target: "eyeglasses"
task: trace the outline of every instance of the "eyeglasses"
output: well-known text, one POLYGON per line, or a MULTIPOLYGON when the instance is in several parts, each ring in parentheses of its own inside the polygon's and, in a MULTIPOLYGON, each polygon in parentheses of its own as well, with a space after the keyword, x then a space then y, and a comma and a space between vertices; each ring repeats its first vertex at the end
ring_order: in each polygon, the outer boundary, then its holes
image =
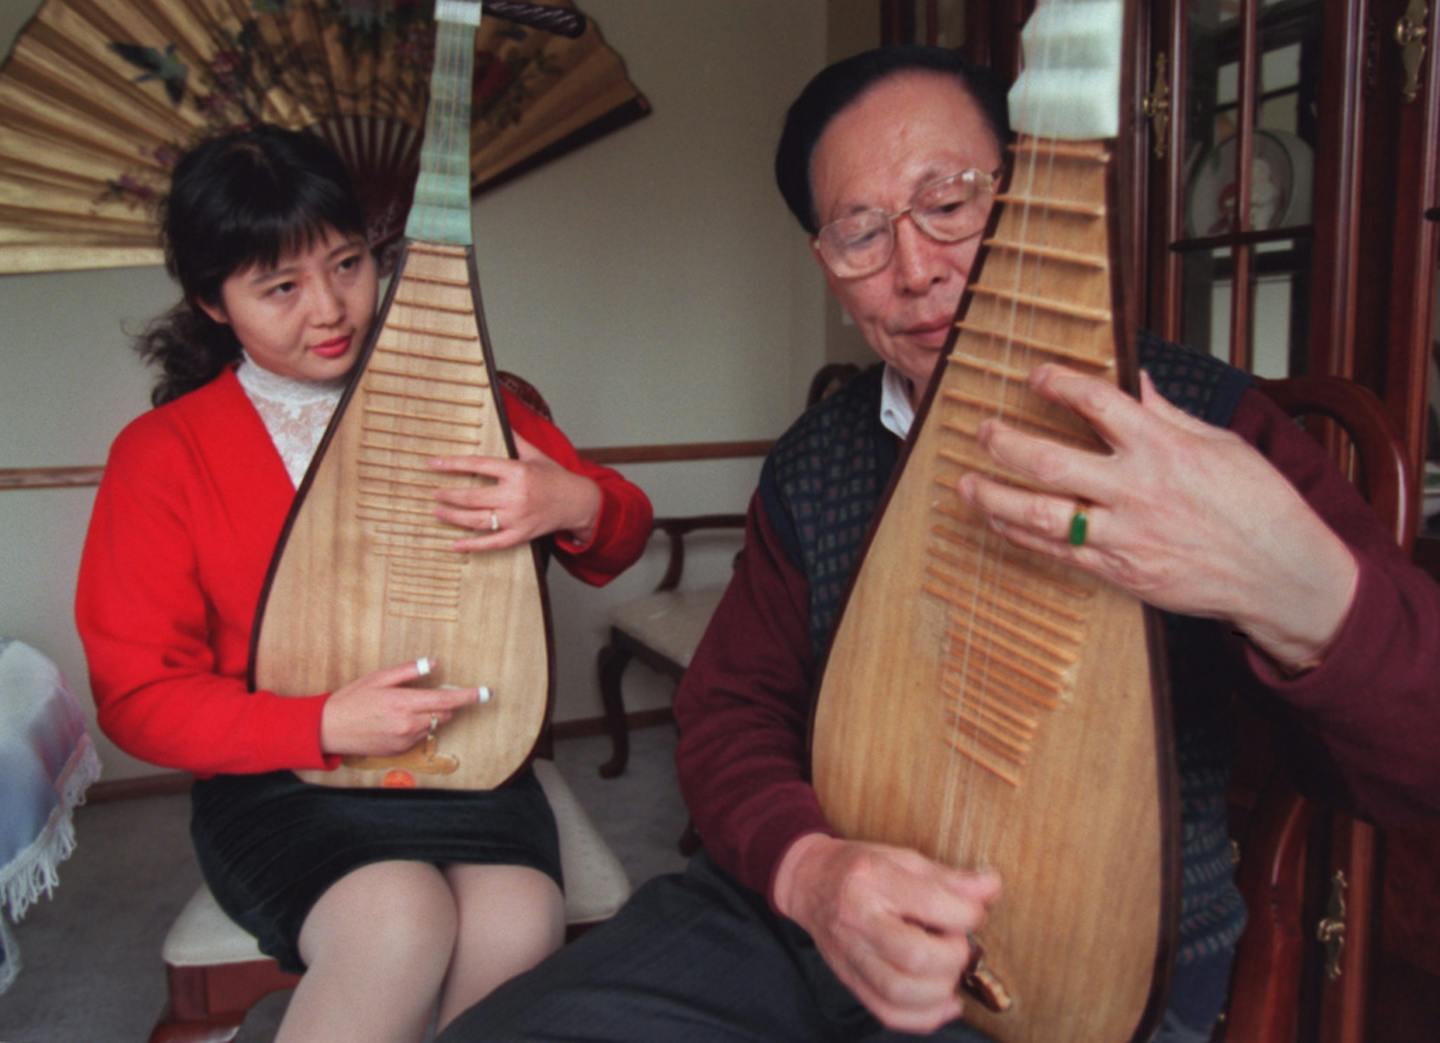
POLYGON ((844 216, 822 227, 813 242, 827 266, 839 278, 860 278, 874 273, 885 267, 893 255, 895 243, 894 223, 908 214, 918 229, 936 242, 953 243, 973 236, 983 231, 992 206, 1000 171, 990 173, 972 168, 925 184, 918 189, 905 209, 891 213, 875 207, 844 216))

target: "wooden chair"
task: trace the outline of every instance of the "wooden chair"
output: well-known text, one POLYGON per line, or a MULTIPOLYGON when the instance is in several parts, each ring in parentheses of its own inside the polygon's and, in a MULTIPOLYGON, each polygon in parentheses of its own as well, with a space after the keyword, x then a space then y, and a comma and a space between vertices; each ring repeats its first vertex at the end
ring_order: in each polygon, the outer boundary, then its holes
POLYGON ((669 552, 665 573, 652 593, 619 605, 610 615, 609 638, 596 657, 606 726, 612 742, 612 757, 598 769, 603 777, 611 778, 623 773, 628 762, 628 727, 621 683, 626 668, 634 658, 677 682, 683 675, 725 588, 723 584, 709 584, 692 588, 681 588, 685 562, 685 538, 692 534, 743 530, 745 518, 740 513, 656 518, 651 531, 667 536, 669 552))
MULTIPOLYGON (((1238 948, 1228 1009, 1216 1036, 1230 1043, 1292 1043, 1303 1032, 1333 1043, 1361 1043, 1365 1035, 1367 987, 1376 892, 1375 869, 1376 840, 1373 828, 1340 812, 1318 806, 1298 794, 1274 754, 1266 722, 1257 714, 1242 711, 1239 749, 1230 796, 1232 831, 1238 854, 1237 882, 1249 908, 1249 921, 1238 948), (1331 892, 1317 895, 1317 882, 1331 892)), ((1318 433, 1403 548, 1409 550, 1414 534, 1414 497, 1401 441, 1379 401, 1365 388, 1337 377, 1295 377, 1260 383, 1260 388, 1292 417, 1329 420, 1318 433)))
MULTIPOLYGON (((202 884, 179 914, 163 942, 162 955, 167 971, 168 1002, 151 1034, 151 1043, 214 1043, 234 1039, 250 1007, 270 993, 296 986, 300 977, 282 971, 276 962, 259 951, 256 940, 221 911, 208 888, 202 884)), ((556 818, 565 891, 566 940, 613 916, 629 896, 631 888, 624 870, 553 763, 549 733, 540 742, 533 768, 556 818)), ((501 371, 498 379, 523 401, 548 419, 551 413, 537 390, 520 378, 501 371)))
MULTIPOLYGON (((612 745, 612 756, 598 771, 608 779, 623 773, 628 762, 628 727, 621 684, 622 677, 631 660, 636 659, 678 683, 684 673, 724 590, 724 584, 710 584, 693 588, 682 588, 686 537, 694 534, 744 530, 745 517, 737 513, 655 518, 652 531, 667 536, 669 553, 665 574, 652 593, 619 606, 611 613, 609 638, 598 654, 597 664, 605 721, 612 745)), ((861 371, 854 363, 831 363, 820 366, 808 386, 806 404, 813 405, 861 371)), ((693 846, 688 832, 681 851, 693 846)))

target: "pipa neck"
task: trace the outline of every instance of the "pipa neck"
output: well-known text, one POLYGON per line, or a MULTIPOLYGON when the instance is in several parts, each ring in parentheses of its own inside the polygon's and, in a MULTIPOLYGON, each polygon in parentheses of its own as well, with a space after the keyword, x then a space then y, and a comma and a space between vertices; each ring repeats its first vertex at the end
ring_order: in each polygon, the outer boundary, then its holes
POLYGON ((437 7, 435 56, 417 186, 405 230, 407 239, 466 246, 472 243, 470 200, 470 101, 472 92, 475 38, 480 19, 480 4, 451 0, 440 0, 437 7))

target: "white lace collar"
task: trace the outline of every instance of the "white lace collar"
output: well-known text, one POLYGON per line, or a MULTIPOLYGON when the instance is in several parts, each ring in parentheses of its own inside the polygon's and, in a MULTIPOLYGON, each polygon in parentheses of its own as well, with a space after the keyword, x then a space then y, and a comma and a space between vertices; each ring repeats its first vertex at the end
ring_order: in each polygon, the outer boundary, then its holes
POLYGON ((242 352, 242 360, 236 370, 237 379, 264 423, 293 483, 298 486, 322 437, 346 384, 346 378, 316 382, 296 379, 266 370, 242 352))

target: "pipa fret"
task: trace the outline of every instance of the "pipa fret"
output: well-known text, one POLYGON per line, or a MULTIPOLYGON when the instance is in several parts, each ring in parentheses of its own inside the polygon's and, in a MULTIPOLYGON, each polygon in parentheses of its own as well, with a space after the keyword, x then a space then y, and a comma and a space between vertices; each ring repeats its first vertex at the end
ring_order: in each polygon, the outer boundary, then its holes
MULTIPOLYGON (((1066 569, 1047 558, 1021 552, 1006 560, 1007 571, 1026 577, 1033 576, 1037 585, 1035 596, 1049 600, 1051 589, 1068 600, 1084 600, 1094 593, 1099 583, 1088 574, 1066 569)), ((1000 538, 973 524, 974 518, 952 504, 936 504, 934 516, 960 520, 967 528, 962 529, 938 523, 933 525, 929 532, 953 546, 965 549, 984 561, 993 562, 1000 544, 1000 538), (972 538, 975 533, 982 535, 979 540, 972 538)))
MULTIPOLYGON (((1075 448, 1087 448, 1089 444, 1077 438, 1068 430, 1055 430, 1055 426, 1044 417, 1011 415, 1006 416, 1007 423, 1014 427, 1042 433, 1057 443, 1075 448)), ((978 438, 978 422, 968 423, 957 418, 954 412, 940 424, 942 431, 970 440, 978 438)), ((982 412, 981 420, 990 414, 983 412, 984 407, 981 403, 957 402, 957 412, 982 412)))
MULTIPOLYGON (((1006 712, 1026 721, 1038 729, 1042 718, 1035 715, 1040 711, 1051 711, 1060 708, 1059 686, 1055 684, 1040 684, 1035 679, 1021 675, 1005 676, 1007 664, 991 664, 994 668, 987 674, 983 687, 970 678, 965 681, 964 695, 986 699, 997 706, 1003 706, 1006 712)), ((953 694, 956 690, 953 682, 946 681, 942 687, 953 694)))
MULTIPOLYGON (((1048 356, 1052 359, 1074 365, 1110 370, 1114 367, 1114 359, 1101 360, 1081 353, 1072 347, 1055 343, 1048 343, 1020 335, 1008 329, 987 328, 968 318, 956 322, 956 328, 971 335, 1004 341, 1012 348, 1020 348, 1048 356)), ((952 355, 947 360, 947 364, 962 364, 963 360, 957 359, 952 355)), ((947 395, 954 389, 946 388, 947 395)))
MULTIPOLYGON (((1036 591, 1003 576, 985 576, 986 582, 992 583, 1009 594, 1063 620, 1075 623, 1084 623, 1085 615, 1069 605, 1066 601, 1083 601, 1086 593, 1071 590, 1062 592, 1068 596, 1065 600, 1045 599, 1036 591)), ((927 554, 933 559, 970 577, 978 578, 980 574, 978 555, 971 555, 966 557, 953 553, 944 546, 932 542, 927 548, 927 554)), ((937 526, 931 531, 936 535, 943 537, 949 531, 937 526)))
MULTIPOLYGON (((996 659, 987 663, 983 690, 992 698, 1012 697, 1012 702, 1019 707, 1031 706, 1047 710, 1057 710, 1062 704, 1063 682, 1051 676, 1046 676, 1029 669, 1023 662, 996 659)), ((962 673, 961 662, 955 655, 947 653, 946 661, 953 669, 954 674, 962 673)), ((967 685, 975 686, 975 682, 967 678, 967 685)))
POLYGON ((1111 159, 1109 151, 1103 147, 1085 143, 1068 142, 1052 139, 1039 139, 1032 137, 1021 137, 1007 146, 1007 151, 1034 161, 1035 166, 1055 158, 1061 158, 1093 163, 1100 166, 1107 165, 1111 159))
POLYGON ((1035 312, 1052 312, 1058 315, 1081 319, 1108 326, 1114 319, 1108 310, 1091 308, 1075 304, 1067 300, 1045 296, 1034 292, 1015 291, 984 285, 977 285, 972 288, 973 297, 989 298, 1035 312))
POLYGON ((1024 767, 1030 745, 1023 740, 1017 741, 994 727, 990 721, 978 717, 970 704, 946 703, 945 714, 950 733, 946 740, 956 752, 975 759, 981 751, 1007 762, 1012 770, 1008 777, 1012 784, 1019 785, 1018 772, 1013 770, 1024 767))
POLYGON ((1035 212, 1047 212, 1053 216, 1071 215, 1096 220, 1103 220, 1105 216, 1104 206, 1083 203, 1055 198, 1047 198, 1010 192, 996 194, 995 203, 1025 208, 1035 212))
POLYGON ((1055 261, 1098 270, 1108 269, 1108 260, 1104 257, 1032 244, 1013 240, 993 238, 985 239, 983 245, 988 250, 1022 254, 1032 259, 1044 261, 1055 261))
MULTIPOLYGON (((1067 627, 1055 621, 1046 611, 1036 612, 1026 606, 1026 601, 1039 605, 1044 610, 1050 610, 1053 603, 1041 601, 1030 596, 1014 596, 1007 590, 1005 599, 992 599, 987 602, 1016 619, 1016 626, 1038 628, 1076 648, 1083 642, 1083 628, 1067 627)), ((981 578, 974 573, 956 574, 932 563, 926 567, 926 574, 941 582, 941 587, 936 589, 944 599, 967 610, 984 591, 983 583, 975 582, 981 578)), ((932 547, 931 554, 938 557, 937 549, 932 547)), ((1083 623, 1083 617, 1077 620, 1072 622, 1083 623)))

